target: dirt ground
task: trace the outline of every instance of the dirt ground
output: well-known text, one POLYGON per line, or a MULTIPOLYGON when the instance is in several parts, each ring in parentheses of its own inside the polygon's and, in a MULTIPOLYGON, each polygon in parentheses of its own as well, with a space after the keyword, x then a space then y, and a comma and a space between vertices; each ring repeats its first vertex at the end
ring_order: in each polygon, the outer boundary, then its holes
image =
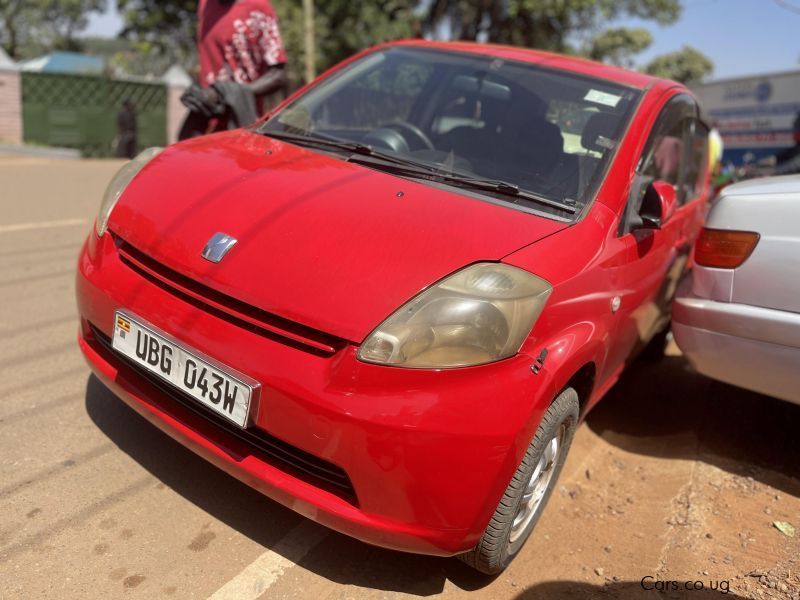
POLYGON ((800 407, 714 382, 694 372, 673 346, 661 363, 635 363, 579 429, 560 483, 533 537, 507 572, 495 578, 481 577, 456 560, 414 556, 374 548, 315 525, 225 475, 149 425, 92 378, 77 349, 73 276, 77 252, 94 216, 103 188, 119 163, 0 158, 0 598, 293 598, 346 599, 430 596, 527 600, 561 598, 800 598, 800 407), (798 528, 793 538, 772 524, 783 520, 798 528))

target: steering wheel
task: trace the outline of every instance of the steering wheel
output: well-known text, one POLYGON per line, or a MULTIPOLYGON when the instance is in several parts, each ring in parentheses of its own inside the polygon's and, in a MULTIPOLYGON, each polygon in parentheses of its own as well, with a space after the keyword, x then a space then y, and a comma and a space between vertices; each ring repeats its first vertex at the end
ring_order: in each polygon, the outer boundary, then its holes
POLYGON ((408 143, 412 150, 417 150, 421 149, 434 150, 434 145, 428 136, 417 126, 405 121, 392 123, 386 128, 399 130, 408 143))

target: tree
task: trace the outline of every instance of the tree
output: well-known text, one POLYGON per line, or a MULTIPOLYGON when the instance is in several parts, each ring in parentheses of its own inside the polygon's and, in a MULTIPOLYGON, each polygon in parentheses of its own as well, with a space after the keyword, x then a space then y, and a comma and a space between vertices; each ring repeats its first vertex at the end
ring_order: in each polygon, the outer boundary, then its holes
MULTIPOLYGON (((325 69, 361 50, 372 45, 396 39, 409 37, 415 33, 415 21, 414 10, 418 2, 414 0, 372 0, 368 2, 354 2, 350 0, 316 0, 316 10, 322 21, 322 30, 318 30, 319 49, 318 68, 325 69)), ((293 0, 283 0, 282 4, 291 4, 293 0)))
MULTIPOLYGON (((317 71, 326 69, 355 52, 376 43, 412 34, 416 0, 372 0, 368 2, 354 2, 350 0, 315 0, 317 50, 317 71)), ((196 63, 197 0, 117 0, 119 9, 124 18, 125 26, 121 35, 142 44, 143 50, 155 56, 165 56, 190 68, 196 63)), ((273 0, 273 5, 279 17, 281 34, 287 51, 290 73, 299 78, 303 71, 304 50, 303 37, 303 15, 301 3, 296 0, 273 0)))
MULTIPOLYGON (((675 23, 681 15, 681 0, 432 0, 424 21, 426 32, 431 34, 444 19, 449 19, 451 37, 464 40, 484 39, 491 42, 503 43, 569 54, 576 54, 630 68, 634 66, 634 57, 652 44, 652 35, 643 28, 606 27, 624 17, 654 22, 662 26, 675 23)), ((686 47, 681 50, 655 59, 645 67, 647 72, 683 81, 697 81, 714 70, 711 61, 695 49, 686 47)))
MULTIPOLYGON (((626 67, 632 67, 635 55, 650 45, 653 37, 644 29, 616 27, 608 28, 609 24, 626 17, 652 21, 661 25, 673 24, 681 14, 681 0, 430 0, 427 5, 419 0, 315 0, 315 19, 317 47, 317 70, 321 71, 362 49, 381 42, 420 34, 423 28, 430 34, 446 18, 450 25, 450 37, 463 40, 483 40, 586 56, 626 67)), ((148 59, 134 64, 144 65, 180 63, 191 70, 196 63, 195 45, 197 0, 116 0, 125 21, 123 36, 135 43, 148 59)), ((288 57, 290 77, 299 81, 303 72, 304 54, 302 4, 296 0, 273 0, 288 57)))
POLYGON ((698 82, 713 72, 713 63, 703 54, 691 46, 684 46, 680 50, 657 57, 645 66, 645 71, 650 74, 689 84, 698 82))
POLYGON ((77 35, 84 30, 88 24, 89 13, 103 11, 107 4, 106 0, 0 0, 0 44, 11 57, 17 60, 55 48, 59 49, 80 50, 80 45, 77 35))
POLYGON ((0 0, 0 45, 11 58, 15 59, 19 58, 19 49, 25 30, 25 23, 28 17, 26 9, 27 3, 22 0, 0 0))
POLYGON ((653 37, 646 29, 614 28, 605 31, 594 37, 589 43, 584 52, 586 56, 594 60, 603 60, 615 65, 630 68, 634 65, 633 57, 651 45, 653 37))
POLYGON ((76 35, 85 30, 88 25, 88 17, 91 12, 103 12, 106 8, 107 0, 51 0, 44 3, 44 16, 45 22, 41 26, 50 33, 52 47, 64 50, 80 51, 82 47, 76 35))
MULTIPOLYGON (((425 21, 429 32, 444 15, 450 18, 454 37, 463 40, 479 39, 479 33, 490 42, 504 43, 564 53, 593 52, 596 58, 607 58, 600 54, 602 50, 617 54, 620 60, 625 60, 631 51, 609 47, 610 37, 603 38, 602 28, 617 19, 629 17, 655 21, 662 26, 676 22, 681 12, 680 0, 433 0, 425 21), (576 39, 584 38, 582 46, 575 44, 576 39)), ((641 30, 627 30, 616 27, 612 37, 627 44, 629 49, 641 48, 645 40, 641 30)))
POLYGON ((162 62, 180 63, 189 68, 193 67, 196 62, 195 53, 197 18, 197 0, 117 0, 118 11, 123 15, 124 27, 120 35, 125 38, 136 42, 139 51, 153 59, 162 62))

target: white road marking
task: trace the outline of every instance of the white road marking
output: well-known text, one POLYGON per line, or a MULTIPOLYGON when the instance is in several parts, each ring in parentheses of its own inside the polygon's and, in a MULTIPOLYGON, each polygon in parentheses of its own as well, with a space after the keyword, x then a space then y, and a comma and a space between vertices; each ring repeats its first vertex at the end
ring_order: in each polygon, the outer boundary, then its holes
POLYGON ((311 550, 315 547, 329 534, 329 530, 309 520, 305 520, 290 531, 271 549, 265 552, 232 579, 210 596, 208 600, 255 600, 274 584, 285 571, 301 560, 311 550))
POLYGON ((6 233, 31 230, 46 229, 82 225, 87 223, 86 219, 73 218, 71 219, 67 219, 55 221, 49 221, 21 223, 6 225, 0 225, 0 233, 6 233))
POLYGON ((21 157, 0 153, 0 167, 10 167, 12 168, 22 166, 41 165, 51 163, 50 159, 45 158, 27 157, 21 157))

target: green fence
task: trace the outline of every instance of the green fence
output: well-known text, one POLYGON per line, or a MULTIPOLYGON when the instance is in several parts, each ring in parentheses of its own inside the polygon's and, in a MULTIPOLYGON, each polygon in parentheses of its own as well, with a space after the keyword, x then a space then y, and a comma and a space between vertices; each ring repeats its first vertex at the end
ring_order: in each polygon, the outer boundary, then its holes
POLYGON ((113 80, 105 77, 22 72, 22 87, 23 136, 26 143, 79 149, 85 157, 107 157, 115 155, 116 117, 126 99, 131 98, 136 103, 139 147, 164 146, 167 142, 166 124, 167 98, 166 87, 162 84, 113 80))

